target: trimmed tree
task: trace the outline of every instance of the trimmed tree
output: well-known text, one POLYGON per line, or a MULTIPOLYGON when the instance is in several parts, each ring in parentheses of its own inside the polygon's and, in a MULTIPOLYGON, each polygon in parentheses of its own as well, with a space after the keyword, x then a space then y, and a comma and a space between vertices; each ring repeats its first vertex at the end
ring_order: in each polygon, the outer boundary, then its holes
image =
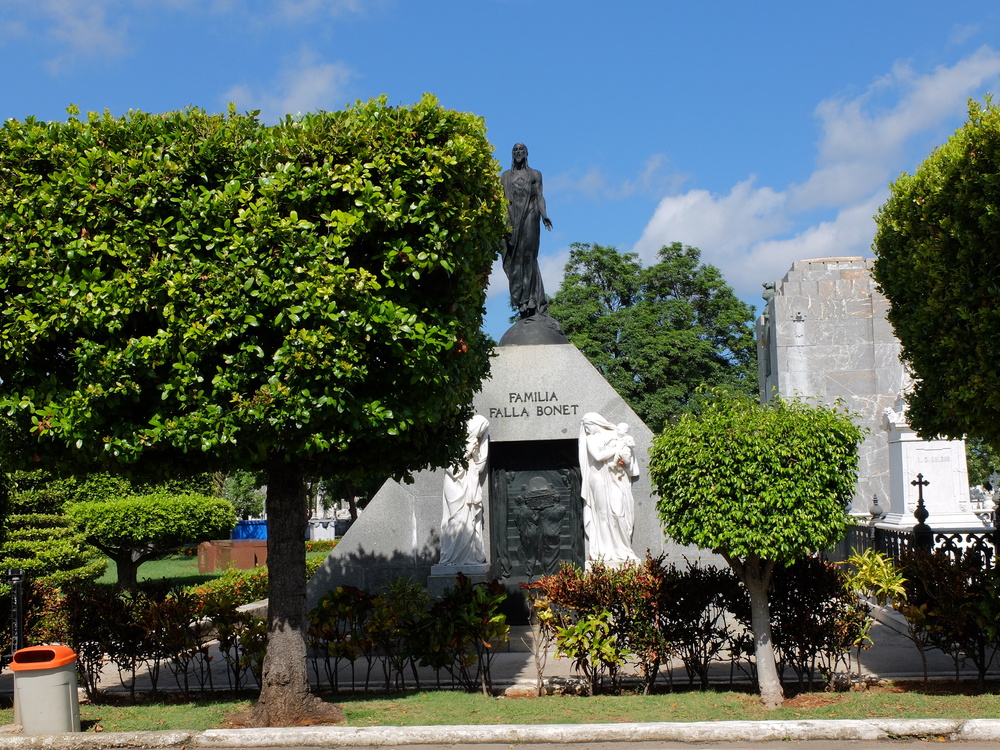
POLYGON ((654 432, 658 432, 666 422, 691 409, 699 401, 699 389, 721 387, 750 394, 757 393, 756 351, 753 308, 738 299, 717 268, 701 263, 699 249, 676 242, 659 250, 656 263, 644 268, 635 253, 621 253, 613 247, 574 243, 560 288, 551 301, 549 313, 560 322, 568 337, 654 432))
POLYGON ((313 712, 333 716, 309 691, 305 655, 305 587, 306 477, 362 477, 373 470, 397 477, 459 459, 473 398, 489 368, 489 343, 481 331, 486 283, 505 225, 497 165, 481 118, 442 109, 430 95, 414 106, 395 108, 377 100, 339 112, 311 114, 266 128, 249 116, 215 116, 196 109, 159 115, 97 116, 63 122, 5 121, 0 133, 0 403, 33 438, 41 463, 117 463, 145 473, 186 469, 262 471, 268 488, 269 641, 255 723, 286 726, 313 712))
POLYGON ((849 521, 847 511, 855 486, 858 460, 857 447, 864 434, 844 412, 823 406, 774 399, 765 406, 747 396, 723 396, 709 405, 700 416, 686 415, 656 438, 650 453, 649 472, 659 494, 658 513, 667 535, 683 544, 692 544, 722 555, 746 588, 750 598, 756 662, 761 702, 770 708, 782 705, 783 697, 772 640, 768 594, 774 569, 831 546, 845 534, 849 521))
POLYGON ((891 195, 876 215, 873 276, 890 302, 888 317, 901 344, 901 357, 916 379, 906 396, 908 421, 921 436, 979 437, 1000 450, 1000 337, 1000 269, 996 263, 1000 253, 1000 179, 1000 110, 987 99, 985 105, 969 102, 969 121, 944 144, 932 152, 913 175, 903 173, 890 187, 891 195))
POLYGON ((143 563, 174 551, 179 547, 213 539, 228 538, 236 522, 236 514, 231 503, 225 500, 201 495, 176 495, 160 493, 148 495, 132 495, 111 500, 83 502, 68 506, 66 512, 71 521, 90 543, 113 561, 117 569, 117 589, 132 591, 136 589, 138 568, 143 563))
POLYGON ((25 471, 17 470, 10 473, 10 515, 4 519, 4 538, 0 550, 0 569, 17 568, 24 570, 27 576, 42 583, 58 586, 77 581, 94 581, 105 572, 107 561, 72 524, 63 511, 67 504, 82 500, 103 500, 132 491, 129 482, 123 478, 97 473, 85 476, 56 477, 44 470, 25 471))

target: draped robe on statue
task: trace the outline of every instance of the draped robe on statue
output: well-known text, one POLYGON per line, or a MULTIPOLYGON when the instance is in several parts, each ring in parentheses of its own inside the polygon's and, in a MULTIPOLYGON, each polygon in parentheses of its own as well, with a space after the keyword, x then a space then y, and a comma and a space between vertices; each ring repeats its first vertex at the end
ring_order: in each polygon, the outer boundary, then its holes
POLYGON ((618 567, 627 562, 639 560, 630 547, 634 524, 634 501, 631 485, 632 479, 639 474, 638 462, 630 446, 635 442, 619 433, 618 428, 596 413, 587 413, 582 419, 579 443, 579 452, 582 475, 581 492, 584 502, 584 530, 588 545, 587 566, 598 560, 611 567, 618 567))
POLYGON ((542 183, 541 173, 525 164, 523 168, 513 168, 504 172, 501 177, 508 208, 508 224, 509 232, 503 257, 503 268, 509 282, 512 305, 523 315, 532 310, 545 315, 548 305, 537 260, 540 242, 540 222, 545 213, 540 206, 542 183))
POLYGON ((483 493, 482 482, 489 451, 488 420, 479 414, 469 420, 464 459, 468 462, 466 466, 450 467, 445 474, 443 494, 443 515, 441 527, 441 546, 440 565, 482 564, 486 561, 483 540, 483 493))

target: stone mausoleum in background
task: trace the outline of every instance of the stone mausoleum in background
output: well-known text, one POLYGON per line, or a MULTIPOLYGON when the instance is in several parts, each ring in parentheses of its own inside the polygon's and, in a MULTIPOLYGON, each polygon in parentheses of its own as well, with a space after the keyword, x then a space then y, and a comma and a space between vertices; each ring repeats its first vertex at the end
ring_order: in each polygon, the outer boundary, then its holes
POLYGON ((782 280, 764 285, 765 308, 757 323, 760 396, 765 402, 775 396, 817 398, 830 405, 839 399, 869 430, 860 450, 859 477, 851 513, 868 517, 877 496, 878 505, 886 515, 880 525, 912 529, 919 491, 912 483, 920 473, 928 483, 924 488, 924 500, 930 515, 927 522, 933 529, 966 528, 983 525, 970 498, 964 442, 959 440, 921 440, 907 424, 903 397, 911 380, 899 357, 901 347, 887 319, 888 301, 878 290, 870 272, 872 261, 856 256, 795 261, 782 280))

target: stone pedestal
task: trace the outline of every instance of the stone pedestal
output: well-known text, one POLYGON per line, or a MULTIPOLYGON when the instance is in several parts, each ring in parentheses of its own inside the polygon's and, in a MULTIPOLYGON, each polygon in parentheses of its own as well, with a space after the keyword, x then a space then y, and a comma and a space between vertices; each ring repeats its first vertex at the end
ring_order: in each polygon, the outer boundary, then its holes
POLYGON ((474 584, 487 582, 493 578, 490 569, 490 565, 486 563, 480 564, 446 565, 438 564, 431 566, 430 574, 427 580, 427 588, 432 596, 439 597, 443 595, 446 589, 453 588, 460 572, 474 584))
POLYGON ((917 507, 919 489, 912 483, 919 473, 928 484, 923 489, 924 504, 929 514, 927 522, 935 531, 971 527, 982 525, 971 505, 964 441, 944 440, 922 440, 907 424, 902 414, 889 410, 885 417, 888 435, 890 487, 887 514, 880 525, 911 528, 916 522, 913 514, 917 507))

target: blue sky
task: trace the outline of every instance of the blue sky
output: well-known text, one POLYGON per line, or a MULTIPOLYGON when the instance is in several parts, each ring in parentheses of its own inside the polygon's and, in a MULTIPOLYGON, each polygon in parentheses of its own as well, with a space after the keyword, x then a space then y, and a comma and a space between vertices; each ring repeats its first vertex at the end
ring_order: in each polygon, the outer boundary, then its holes
MULTIPOLYGON (((553 232, 543 234, 540 260, 550 294, 557 289, 571 242, 595 242, 637 252, 648 263, 662 244, 678 241, 701 248, 703 260, 718 266, 741 297, 759 307, 761 283, 782 277, 794 259, 871 254, 872 218, 898 173, 911 170, 966 119, 967 100, 1000 91, 1000 4, 990 1, 842 0, 838 3, 636 0, 613 4, 584 0, 0 0, 0 117, 64 119, 67 105, 124 115, 130 108, 156 112, 192 105, 219 112, 232 100, 240 111, 258 109, 270 123, 286 113, 337 109, 355 100, 386 94, 391 104, 411 104, 430 91, 447 107, 484 116, 501 168, 509 167, 510 147, 519 140, 529 145, 531 166, 542 171, 553 232)), ((497 266, 491 279, 486 329, 498 339, 507 326, 506 280, 497 266)))

